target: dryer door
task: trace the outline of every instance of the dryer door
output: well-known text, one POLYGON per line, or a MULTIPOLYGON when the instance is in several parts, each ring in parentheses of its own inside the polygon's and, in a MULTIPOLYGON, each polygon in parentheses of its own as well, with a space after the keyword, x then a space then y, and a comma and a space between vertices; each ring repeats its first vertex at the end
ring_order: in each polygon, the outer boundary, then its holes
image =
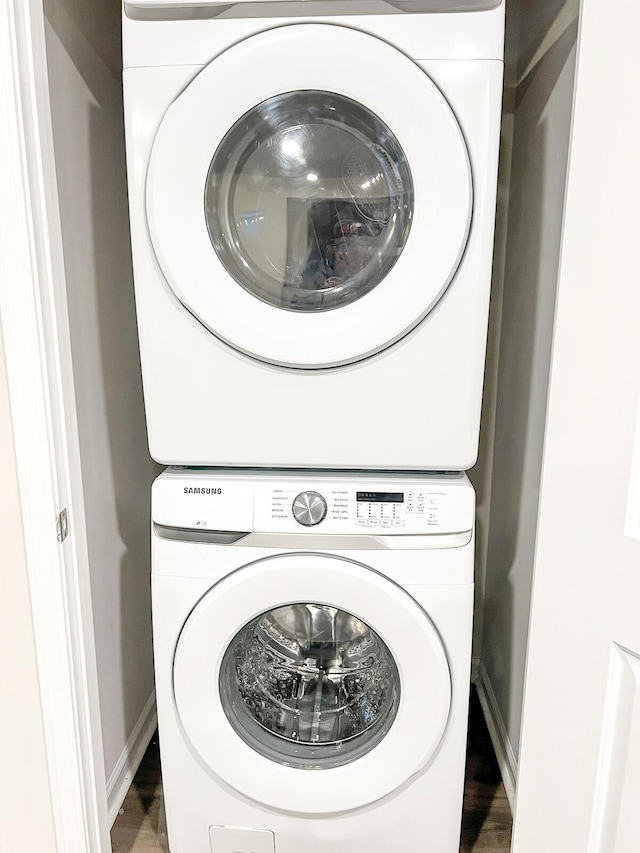
POLYGON ((266 806, 301 813, 334 813, 358 808, 388 795, 427 764, 439 746, 449 716, 451 693, 449 667, 438 633, 423 610, 404 590, 368 567, 342 558, 305 554, 290 554, 257 561, 231 574, 210 589, 192 611, 179 637, 174 662, 174 696, 177 710, 186 738, 206 766, 239 792, 266 806))
POLYGON ((413 61, 379 39, 339 25, 302 24, 271 29, 233 46, 206 66, 167 111, 153 146, 147 180, 147 214, 152 241, 161 269, 177 297, 210 331, 235 348, 262 361, 295 368, 323 368, 351 363, 385 349, 415 327, 438 301, 454 275, 466 246, 472 207, 471 171, 465 143, 455 116, 439 89, 413 61))

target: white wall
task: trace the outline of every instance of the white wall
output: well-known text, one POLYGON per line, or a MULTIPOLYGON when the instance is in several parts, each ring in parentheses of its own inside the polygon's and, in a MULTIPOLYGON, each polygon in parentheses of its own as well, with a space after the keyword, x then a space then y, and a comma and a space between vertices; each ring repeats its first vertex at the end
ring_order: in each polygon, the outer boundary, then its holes
POLYGON ((2 473, 2 488, 0 492, 0 540, 2 544, 2 561, 0 567, 0 670, 2 677, 4 698, 0 706, 0 850, 12 853, 55 852, 57 847, 54 829, 35 652, 26 560, 24 549, 19 497, 2 337, 0 328, 0 469, 2 473))
POLYGON ((149 487, 157 468, 147 454, 129 244, 120 71, 120 3, 116 0, 46 0, 47 46, 57 174, 61 214, 86 518, 106 775, 112 810, 126 779, 128 751, 137 749, 153 724, 153 678, 150 617, 149 487))
POLYGON ((574 76, 578 0, 520 0, 515 21, 513 0, 511 27, 516 29, 517 70, 514 90, 508 93, 513 100, 513 146, 510 167, 508 215, 503 279, 494 283, 502 302, 493 306, 491 339, 494 349, 499 335, 498 368, 488 375, 482 426, 492 433, 481 449, 487 470, 483 483, 486 550, 479 554, 478 574, 482 579, 483 599, 480 686, 495 724, 495 735, 502 742, 499 748, 514 774, 518 751, 527 638, 550 361, 574 76))
POLYGON ((475 582, 476 600, 474 612, 473 659, 476 668, 480 658, 482 643, 484 594, 486 579, 486 557, 488 545, 491 486, 496 415, 496 399, 506 251, 514 124, 515 90, 517 78, 520 14, 517 0, 511 0, 506 8, 504 84, 500 138, 500 150, 493 265, 485 371, 478 462, 468 474, 476 492, 476 561, 475 582))

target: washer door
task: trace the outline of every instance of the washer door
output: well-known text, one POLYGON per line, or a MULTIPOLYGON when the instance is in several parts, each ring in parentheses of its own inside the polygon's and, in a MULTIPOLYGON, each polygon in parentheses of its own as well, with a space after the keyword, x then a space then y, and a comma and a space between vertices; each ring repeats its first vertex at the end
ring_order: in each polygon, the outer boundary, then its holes
POLYGON ((205 67, 166 112, 152 149, 147 182, 147 211, 151 237, 159 264, 175 295, 210 331, 235 348, 262 361, 294 368, 322 368, 352 363, 392 345, 420 322, 436 303, 455 274, 466 245, 472 209, 471 171, 465 142, 453 112, 435 84, 413 61, 379 39, 339 25, 301 24, 273 29, 249 38, 228 49, 205 67))
POLYGON ((391 793, 428 763, 442 739, 450 711, 451 685, 447 660, 438 633, 422 609, 404 590, 370 568, 346 559, 302 553, 263 559, 234 572, 211 588, 192 611, 180 635, 175 655, 173 679, 176 708, 186 737, 204 764, 240 793, 264 805, 297 813, 335 813, 359 808, 391 793))

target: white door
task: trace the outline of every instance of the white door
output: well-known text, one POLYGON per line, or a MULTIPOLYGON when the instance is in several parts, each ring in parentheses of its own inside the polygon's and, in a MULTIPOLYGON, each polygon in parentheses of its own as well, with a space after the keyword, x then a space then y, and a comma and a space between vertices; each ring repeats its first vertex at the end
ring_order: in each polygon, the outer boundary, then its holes
POLYGON ((167 110, 153 144, 147 180, 147 217, 153 246, 163 274, 176 296, 211 332, 235 348, 262 361, 297 368, 331 367, 360 360, 393 344, 419 323, 441 297, 454 275, 466 246, 472 208, 471 170, 465 142, 454 113, 436 85, 413 61, 381 40, 346 27, 326 24, 303 24, 274 28, 237 43, 208 64, 167 110))
POLYGON ((576 87, 544 460, 513 845, 514 853, 636 853, 640 848, 637 814, 640 796, 640 449, 636 412, 640 393, 640 280, 638 275, 640 107, 637 92, 640 76, 640 8, 636 0, 582 0, 576 87))
POLYGON ((238 791, 265 806, 295 812, 332 813, 362 807, 394 791, 427 763, 438 748, 450 714, 451 684, 447 658, 437 631, 422 609, 405 591, 373 570, 348 559, 304 553, 274 556, 243 567, 213 586, 192 611, 181 633, 175 653, 173 679, 176 708, 186 737, 204 765, 238 791))

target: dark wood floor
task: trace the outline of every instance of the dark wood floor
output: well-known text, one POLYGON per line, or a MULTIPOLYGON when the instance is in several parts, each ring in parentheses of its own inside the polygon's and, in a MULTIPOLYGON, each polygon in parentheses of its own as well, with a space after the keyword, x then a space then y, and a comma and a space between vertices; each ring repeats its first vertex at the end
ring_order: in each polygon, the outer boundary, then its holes
MULTIPOLYGON (((477 853, 482 850, 494 853, 509 853, 511 838, 511 816, 508 802, 478 700, 474 693, 471 703, 461 849, 461 853, 477 853)), ((162 792, 157 737, 153 737, 112 830, 112 848, 115 853, 168 853, 160 805, 162 792)))
POLYGON ((510 808, 480 704, 474 689, 470 705, 469 728, 463 814, 463 820, 460 853, 476 853, 480 851, 490 851, 490 853, 510 853, 512 818, 510 808))

